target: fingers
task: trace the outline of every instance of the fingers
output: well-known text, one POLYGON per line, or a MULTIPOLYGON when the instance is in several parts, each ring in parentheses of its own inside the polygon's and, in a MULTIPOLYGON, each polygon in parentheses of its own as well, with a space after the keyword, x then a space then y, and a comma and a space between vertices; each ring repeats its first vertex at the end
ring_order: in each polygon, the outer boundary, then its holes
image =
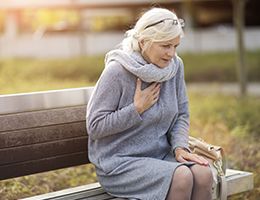
POLYGON ((189 160, 185 159, 189 156, 187 154, 189 153, 185 150, 181 148, 177 148, 179 147, 176 148, 174 154, 175 152, 175 157, 178 162, 183 162, 181 163, 186 162, 189 160))
POLYGON ((141 87, 142 83, 141 79, 137 78, 136 87, 136 92, 141 91, 141 87))
POLYGON ((200 156, 199 156, 195 154, 196 155, 198 160, 199 160, 202 165, 209 165, 208 159, 207 161, 204 157, 200 156))
POLYGON ((150 95, 152 99, 157 99, 155 98, 159 97, 160 91, 160 84, 158 83, 154 83, 152 84, 144 90, 147 94, 148 95, 150 95))
POLYGON ((160 83, 153 83, 149 86, 143 90, 141 90, 141 83, 142 83, 140 79, 136 81, 138 82, 137 83, 136 90, 139 90, 136 92, 140 92, 143 96, 144 95, 147 100, 151 99, 150 100, 153 105, 159 98, 160 90, 160 83))
POLYGON ((152 84, 148 87, 146 89, 151 91, 152 93, 156 93, 159 89, 160 91, 160 83, 154 83, 152 84))
POLYGON ((203 157, 196 154, 190 153, 184 150, 180 149, 176 150, 175 149, 176 156, 176 160, 180 162, 185 162, 190 161, 198 163, 198 164, 208 166, 209 164, 209 162, 204 158, 203 157))
POLYGON ((140 78, 137 78, 136 85, 136 90, 145 92, 153 94, 157 93, 160 89, 160 83, 153 83, 149 86, 143 90, 141 89, 142 81, 140 78))
POLYGON ((189 155, 188 154, 186 159, 190 160, 188 161, 193 161, 201 165, 205 165, 205 166, 209 165, 209 162, 204 158, 203 157, 196 154, 188 153, 189 155))
POLYGON ((158 83, 153 83, 148 87, 143 90, 141 88, 142 83, 141 79, 137 78, 136 85, 135 93, 134 98, 134 104, 138 113, 142 114, 144 111, 148 109, 158 101, 160 93, 160 84, 158 83))
POLYGON ((154 103, 158 101, 159 99, 159 97, 160 91, 158 91, 151 96, 152 100, 153 102, 154 100, 154 103))
POLYGON ((180 155, 176 157, 176 159, 177 161, 183 163, 188 161, 186 160, 180 155))

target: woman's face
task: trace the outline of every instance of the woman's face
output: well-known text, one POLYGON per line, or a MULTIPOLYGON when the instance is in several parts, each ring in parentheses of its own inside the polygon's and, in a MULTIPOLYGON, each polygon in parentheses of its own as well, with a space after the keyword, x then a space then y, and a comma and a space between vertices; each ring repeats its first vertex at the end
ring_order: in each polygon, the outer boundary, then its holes
MULTIPOLYGON (((143 52, 142 55, 147 62, 155 65, 160 68, 164 68, 164 67, 168 66, 168 65, 173 57, 175 56, 176 49, 177 47, 180 43, 180 36, 179 36, 175 38, 167 41, 161 42, 153 42, 152 45, 143 52)), ((143 49, 145 44, 143 40, 140 44, 141 50, 143 49)))

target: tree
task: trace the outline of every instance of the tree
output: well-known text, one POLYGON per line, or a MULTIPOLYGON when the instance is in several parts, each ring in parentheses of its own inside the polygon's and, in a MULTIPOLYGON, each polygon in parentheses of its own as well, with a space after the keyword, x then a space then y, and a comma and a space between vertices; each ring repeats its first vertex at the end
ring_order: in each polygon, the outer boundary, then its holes
POLYGON ((235 25, 236 29, 237 45, 237 74, 239 82, 240 88, 240 95, 244 97, 247 93, 247 73, 245 56, 244 37, 244 33, 245 13, 245 6, 246 0, 232 0, 233 6, 233 21, 235 25))

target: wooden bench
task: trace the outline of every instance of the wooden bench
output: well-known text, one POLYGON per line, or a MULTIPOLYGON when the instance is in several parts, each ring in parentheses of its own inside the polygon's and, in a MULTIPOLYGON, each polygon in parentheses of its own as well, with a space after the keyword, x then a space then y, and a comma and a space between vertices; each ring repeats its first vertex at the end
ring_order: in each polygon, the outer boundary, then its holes
MULTIPOLYGON (((0 180, 12 178, 42 172, 89 163, 87 156, 87 134, 85 126, 85 116, 87 103, 93 88, 78 88, 72 89, 22 94, 6 95, 0 96, 0 180)), ((112 197, 105 192, 98 183, 86 185, 32 197, 25 200, 34 200, 61 199, 66 200, 87 199, 91 200, 108 199, 121 199, 112 197)), ((228 195, 236 194, 253 189, 253 173, 228 169, 227 172, 228 195)), ((213 192, 214 200, 216 198, 218 191, 213 192)))

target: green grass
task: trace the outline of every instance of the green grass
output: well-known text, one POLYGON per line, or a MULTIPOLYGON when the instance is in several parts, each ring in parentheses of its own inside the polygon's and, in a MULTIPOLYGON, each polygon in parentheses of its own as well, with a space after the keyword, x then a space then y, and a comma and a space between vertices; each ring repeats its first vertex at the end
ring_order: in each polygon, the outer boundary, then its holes
MULTIPOLYGON (((237 81, 236 57, 234 52, 217 52, 213 53, 195 54, 196 53, 188 54, 180 54, 184 62, 185 66, 186 79, 188 82, 209 81, 213 81, 232 82, 237 81)), ((252 82, 260 81, 260 50, 255 51, 250 51, 246 53, 246 64, 248 76, 248 80, 252 82)))
POLYGON ((0 94, 20 93, 47 90, 61 89, 68 88, 79 87, 83 87, 91 85, 94 85, 97 80, 103 69, 103 56, 98 56, 96 57, 85 57, 60 60, 51 59, 49 60, 23 59, 8 59, 0 60, 0 94))
POLYGON ((252 97, 241 99, 237 97, 223 96, 214 95, 196 96, 194 93, 190 98, 191 105, 190 106, 193 121, 199 120, 204 124, 215 124, 219 122, 225 122, 227 129, 231 131, 231 134, 235 134, 237 136, 252 135, 256 136, 260 136, 260 121, 256 119, 260 116, 260 104, 259 97, 252 97))
MULTIPOLYGON (((82 87, 92 85, 94 85, 101 73, 104 67, 103 61, 105 56, 90 56, 88 57, 81 57, 61 60, 57 59, 18 59, 0 59, 0 94, 16 93, 37 91, 59 89, 74 87, 82 87)), ((236 81, 235 53, 231 52, 226 52, 224 53, 190 54, 179 54, 183 59, 185 66, 185 76, 187 82, 209 81, 212 82, 232 82, 236 81)), ((260 50, 257 51, 247 52, 248 80, 260 82, 260 50)))
POLYGON ((242 99, 233 96, 215 95, 206 95, 190 94, 191 131, 191 135, 202 138, 210 143, 222 146, 224 148, 227 159, 228 168, 249 171, 254 173, 254 190, 249 192, 232 196, 231 200, 241 200, 239 199, 257 200, 260 195, 260 162, 259 164, 260 156, 259 148, 260 140, 260 123, 259 119, 260 115, 260 98, 253 97, 249 97, 242 99))

